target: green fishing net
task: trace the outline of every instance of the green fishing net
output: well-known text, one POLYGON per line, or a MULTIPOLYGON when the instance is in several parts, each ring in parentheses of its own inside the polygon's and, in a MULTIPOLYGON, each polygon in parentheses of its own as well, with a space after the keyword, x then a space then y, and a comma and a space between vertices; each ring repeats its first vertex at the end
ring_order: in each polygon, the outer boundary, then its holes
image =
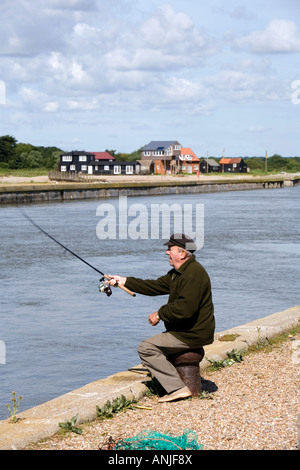
POLYGON ((179 436, 174 436, 149 430, 139 432, 136 436, 130 438, 113 440, 111 437, 108 448, 111 450, 200 450, 204 447, 197 444, 197 436, 195 432, 191 430, 184 430, 183 434, 179 436))

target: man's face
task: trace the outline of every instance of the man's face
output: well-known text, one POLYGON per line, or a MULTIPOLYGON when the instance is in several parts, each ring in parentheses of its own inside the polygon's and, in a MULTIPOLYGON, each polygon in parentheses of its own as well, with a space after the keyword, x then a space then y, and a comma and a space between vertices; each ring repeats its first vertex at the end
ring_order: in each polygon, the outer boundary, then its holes
POLYGON ((170 265, 176 268, 177 266, 181 264, 182 260, 182 252, 179 252, 179 247, 177 246, 170 246, 166 251, 167 256, 168 254, 170 265))

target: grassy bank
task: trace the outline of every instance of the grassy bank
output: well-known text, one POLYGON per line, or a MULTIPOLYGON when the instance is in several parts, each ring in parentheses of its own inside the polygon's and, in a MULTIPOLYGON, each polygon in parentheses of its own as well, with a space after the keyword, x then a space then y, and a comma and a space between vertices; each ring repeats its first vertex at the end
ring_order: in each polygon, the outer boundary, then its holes
POLYGON ((0 166, 0 177, 6 177, 10 176, 21 177, 30 177, 47 176, 49 172, 49 169, 45 168, 25 169, 20 169, 16 170, 5 168, 1 168, 0 166))

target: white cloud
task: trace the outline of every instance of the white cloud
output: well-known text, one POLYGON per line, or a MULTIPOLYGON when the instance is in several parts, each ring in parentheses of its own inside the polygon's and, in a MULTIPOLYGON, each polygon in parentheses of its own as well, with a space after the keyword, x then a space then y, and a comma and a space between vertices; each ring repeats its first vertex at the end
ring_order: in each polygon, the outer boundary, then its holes
POLYGON ((64 47, 64 32, 69 29, 72 22, 72 17, 49 14, 44 7, 44 2, 36 0, 33 7, 32 1, 24 0, 17 1, 15 0, 10 1, 1 6, 1 23, 0 36, 1 50, 0 55, 7 56, 24 57, 32 57, 37 54, 42 53, 50 49, 58 50, 64 47))
POLYGON ((187 14, 179 12, 180 13, 175 12, 171 6, 162 6, 157 12, 157 13, 144 22, 139 28, 138 34, 139 40, 145 46, 149 48, 154 48, 164 49, 170 46, 173 48, 175 44, 182 41, 186 42, 189 36, 191 36, 198 41, 198 45, 202 48, 204 41, 201 35, 195 31, 194 25, 191 19, 187 14))
POLYGON ((203 97, 204 91, 203 87, 199 84, 183 78, 176 78, 174 77, 161 84, 157 87, 160 91, 159 96, 159 103, 167 103, 170 105, 177 105, 180 103, 186 103, 189 107, 189 103, 194 103, 203 97))
MULTIPOLYGON (((104 1, 94 0, 2 0, 0 7, 2 26, 0 32, 0 78, 7 86, 7 105, 0 110, 9 114, 3 120, 7 125, 7 133, 15 115, 15 123, 23 122, 30 127, 31 123, 45 119, 46 128, 57 112, 50 134, 59 121, 59 133, 66 121, 68 129, 94 127, 108 119, 112 119, 106 129, 112 129, 114 123, 129 125, 130 119, 163 130, 166 123, 181 118, 183 123, 194 115, 207 116, 218 110, 214 115, 215 120, 233 103, 242 120, 253 108, 267 105, 268 110, 275 107, 277 102, 290 100, 290 83, 297 78, 297 70, 288 64, 288 58, 274 52, 300 52, 300 34, 296 16, 283 16, 282 9, 265 7, 261 9, 257 0, 245 7, 237 0, 223 8, 214 10, 209 3, 175 1, 165 5, 157 0, 152 2, 121 0, 104 1), (248 50, 257 53, 273 53, 266 56, 249 55, 248 50), (226 36, 228 44, 224 44, 224 31, 234 31, 226 36)), ((216 0, 215 5, 221 6, 221 0, 216 0)), ((117 137, 122 136, 118 126, 117 137)))
POLYGON ((275 53, 300 52, 300 38, 298 29, 296 24, 294 21, 290 21, 278 19, 271 20, 263 31, 257 30, 235 41, 235 45, 239 47, 247 47, 252 51, 258 53, 275 53))
POLYGON ((217 49, 215 40, 206 33, 197 29, 190 16, 182 12, 175 12, 171 6, 163 6, 139 27, 135 42, 142 49, 158 49, 167 55, 177 56, 178 62, 186 55, 190 56, 190 63, 198 58, 214 54, 217 49))
POLYGON ((286 84, 277 79, 262 74, 254 73, 249 73, 244 71, 234 70, 222 70, 217 76, 213 75, 205 79, 205 86, 211 90, 216 99, 220 98, 228 102, 232 101, 237 102, 246 102, 279 101, 288 99, 288 93, 286 84))
POLYGON ((94 98, 90 101, 89 101, 85 99, 71 100, 67 100, 67 107, 69 110, 82 112, 83 111, 95 111, 100 108, 99 107, 99 100, 96 98, 94 98))
POLYGON ((103 56, 103 65, 109 69, 116 70, 135 70, 162 71, 179 70, 185 66, 198 67, 203 58, 216 52, 216 45, 213 39, 209 36, 199 31, 195 26, 192 20, 187 14, 179 12, 175 12, 171 6, 162 6, 154 14, 131 31, 131 30, 122 31, 113 39, 105 36, 102 32, 98 32, 98 37, 104 38, 104 42, 99 46, 102 50, 106 47, 107 51, 103 56))
POLYGON ((53 102, 46 102, 46 103, 43 108, 45 112, 57 112, 59 108, 59 103, 57 102, 51 101, 53 102))
POLYGON ((44 110, 46 113, 50 112, 50 113, 58 111, 59 107, 59 103, 56 101, 50 101, 47 94, 37 91, 27 87, 21 87, 20 94, 23 100, 26 104, 28 109, 39 112, 44 110))
MULTIPOLYGON (((11 75, 17 72, 16 66, 17 62, 27 84, 27 93, 22 90, 21 97, 32 106, 34 99, 27 99, 31 81, 35 91, 38 87, 42 93, 49 96, 47 110, 64 109, 77 109, 82 103, 82 110, 95 109, 98 95, 108 94, 111 98, 105 103, 108 108, 118 107, 118 101, 122 109, 133 106, 137 109, 152 107, 154 102, 184 106, 183 102, 196 102, 203 91, 197 80, 190 80, 181 75, 181 71, 187 66, 196 69, 205 57, 216 52, 214 41, 206 34, 201 33, 195 26, 191 18, 186 13, 176 12, 169 5, 158 9, 148 19, 137 24, 135 29, 126 28, 118 29, 106 29, 104 24, 98 26, 81 22, 74 22, 71 29, 67 27, 62 39, 63 47, 37 54, 21 66, 22 59, 16 60, 11 75), (57 107, 50 103, 61 100, 61 106, 57 107), (136 96, 122 94, 136 91, 136 96)), ((53 1, 52 6, 59 5, 53 1)), ((204 108, 202 104, 198 109, 204 108)))

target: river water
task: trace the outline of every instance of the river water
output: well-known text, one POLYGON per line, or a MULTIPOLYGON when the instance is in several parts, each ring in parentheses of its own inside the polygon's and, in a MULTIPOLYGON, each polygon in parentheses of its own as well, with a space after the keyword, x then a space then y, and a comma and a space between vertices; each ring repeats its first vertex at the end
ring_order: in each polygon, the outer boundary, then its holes
MULTIPOLYGON (((114 289, 110 298, 98 291, 99 274, 71 255, 39 231, 24 218, 17 206, 2 206, 0 210, 1 218, 1 256, 0 341, 1 347, 0 362, 0 420, 9 417, 5 404, 10 402, 12 390, 23 397, 19 411, 23 411, 88 383, 140 364, 136 349, 141 340, 163 330, 163 326, 151 327, 147 321, 148 314, 158 309, 168 298, 161 297, 130 296, 119 289, 114 289)), ((300 211, 300 186, 278 189, 239 191, 204 194, 127 198, 128 209, 137 203, 150 210, 152 204, 204 205, 204 243, 196 256, 211 276, 217 331, 221 331, 294 306, 299 305, 300 245, 299 215, 300 211)), ((155 278, 170 270, 162 239, 136 239, 132 237, 101 240, 95 233, 100 220, 99 205, 108 204, 118 214, 120 203, 118 198, 107 200, 94 200, 57 203, 29 204, 22 207, 36 222, 63 244, 100 270, 106 273, 155 278)))

